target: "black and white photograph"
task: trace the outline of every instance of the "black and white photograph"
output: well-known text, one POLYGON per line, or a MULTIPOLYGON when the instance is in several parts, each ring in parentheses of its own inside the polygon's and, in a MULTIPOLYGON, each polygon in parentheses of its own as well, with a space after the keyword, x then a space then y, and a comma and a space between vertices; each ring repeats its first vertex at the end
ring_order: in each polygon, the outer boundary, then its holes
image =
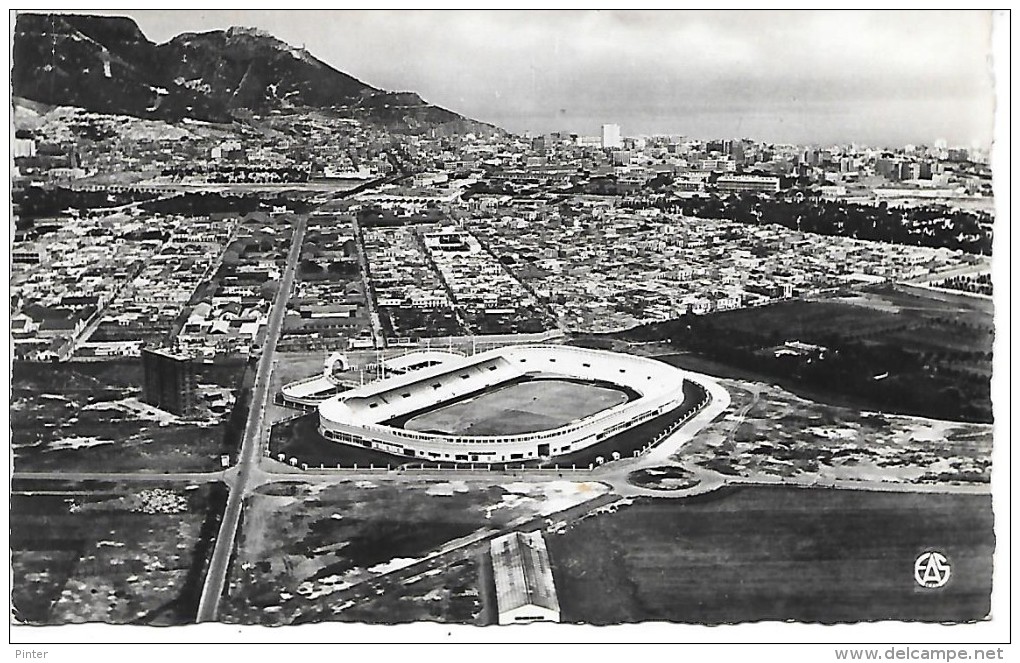
POLYGON ((191 9, 10 10, 9 659, 93 660, 65 643, 108 643, 100 661, 121 660, 117 643, 667 642, 705 646, 696 660, 754 657, 750 642, 787 644, 780 660, 1007 660, 1009 639, 1009 10, 191 9))

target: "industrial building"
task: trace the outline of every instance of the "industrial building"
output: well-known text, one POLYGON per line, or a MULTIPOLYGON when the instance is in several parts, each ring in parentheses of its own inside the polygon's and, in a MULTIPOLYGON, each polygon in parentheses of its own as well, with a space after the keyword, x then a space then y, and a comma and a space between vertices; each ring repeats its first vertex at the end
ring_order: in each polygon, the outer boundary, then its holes
POLYGON ((541 621, 560 622, 560 612, 549 555, 541 531, 529 533, 515 532, 495 539, 491 542, 490 547, 498 608, 498 624, 503 625, 541 621))

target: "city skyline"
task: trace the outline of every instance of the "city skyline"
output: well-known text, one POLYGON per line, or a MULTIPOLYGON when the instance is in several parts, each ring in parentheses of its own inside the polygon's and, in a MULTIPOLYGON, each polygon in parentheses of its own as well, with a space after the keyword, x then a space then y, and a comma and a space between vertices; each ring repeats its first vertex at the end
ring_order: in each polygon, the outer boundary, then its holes
POLYGON ((241 26, 260 28, 375 87, 419 92, 425 100, 516 133, 562 131, 597 136, 602 124, 620 124, 623 135, 677 134, 698 138, 742 137, 776 143, 819 144, 861 143, 882 146, 931 143, 941 139, 951 144, 988 148, 993 135, 994 87, 990 62, 993 15, 986 11, 940 12, 888 12, 472 11, 356 11, 310 12, 235 10, 172 12, 142 10, 102 12, 133 17, 148 38, 161 43, 183 32, 197 32, 241 26))

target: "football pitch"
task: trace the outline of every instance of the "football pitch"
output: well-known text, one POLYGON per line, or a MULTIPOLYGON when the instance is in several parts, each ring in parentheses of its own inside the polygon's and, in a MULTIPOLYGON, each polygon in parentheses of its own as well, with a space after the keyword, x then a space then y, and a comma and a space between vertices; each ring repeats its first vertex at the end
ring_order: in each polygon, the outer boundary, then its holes
POLYGON ((456 435, 509 435, 529 433, 551 429, 566 425, 574 421, 628 401, 628 396, 624 391, 609 387, 566 380, 542 379, 511 384, 413 417, 404 424, 404 428, 414 431, 456 435))

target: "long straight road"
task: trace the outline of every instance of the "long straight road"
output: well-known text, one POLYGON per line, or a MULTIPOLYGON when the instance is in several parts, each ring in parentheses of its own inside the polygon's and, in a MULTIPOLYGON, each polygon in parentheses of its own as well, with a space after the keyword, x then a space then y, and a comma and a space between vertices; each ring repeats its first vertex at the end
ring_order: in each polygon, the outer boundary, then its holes
POLYGON ((227 471, 162 473, 158 472, 108 472, 44 471, 15 471, 12 475, 12 479, 21 480, 39 480, 72 482, 83 481, 107 481, 111 482, 126 481, 177 482, 194 482, 229 481, 230 476, 227 471))
POLYGON ((355 237, 356 249, 362 283, 364 288, 375 348, 386 348, 385 334, 382 325, 377 302, 372 289, 368 261, 362 228, 356 214, 352 217, 352 224, 355 237))
POLYGON ((243 499, 249 489, 252 477, 252 470, 259 459, 262 425, 276 348, 290 292, 293 284, 304 235, 307 227, 307 216, 297 216, 292 237, 292 242, 285 270, 272 305, 250 405, 237 466, 236 480, 230 492, 209 566, 198 608, 197 622, 215 621, 238 528, 243 499))

